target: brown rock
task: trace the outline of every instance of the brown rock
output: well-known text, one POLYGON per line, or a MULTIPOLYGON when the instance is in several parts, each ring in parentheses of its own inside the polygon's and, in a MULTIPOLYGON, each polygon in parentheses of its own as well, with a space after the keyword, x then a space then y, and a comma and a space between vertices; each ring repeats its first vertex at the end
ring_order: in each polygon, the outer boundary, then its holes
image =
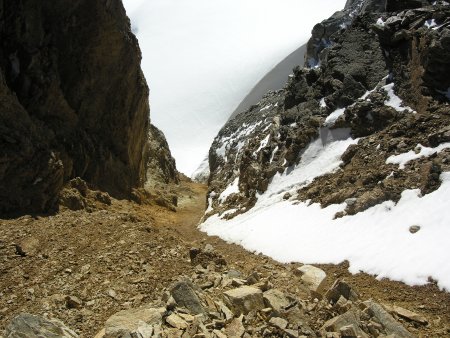
POLYGON ((261 290, 257 288, 248 286, 242 286, 242 287, 224 292, 224 296, 225 302, 229 304, 233 311, 237 315, 246 314, 253 310, 260 310, 264 308, 263 294, 261 290))

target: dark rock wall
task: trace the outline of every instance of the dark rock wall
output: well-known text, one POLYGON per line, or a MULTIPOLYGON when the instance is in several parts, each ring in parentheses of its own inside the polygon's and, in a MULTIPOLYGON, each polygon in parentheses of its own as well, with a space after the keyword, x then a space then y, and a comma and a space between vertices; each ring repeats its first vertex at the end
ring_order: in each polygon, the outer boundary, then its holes
POLYGON ((149 118, 148 88, 140 66, 141 55, 137 40, 130 30, 130 23, 120 0, 57 0, 2 0, 0 6, 0 213, 45 211, 54 207, 57 195, 63 183, 74 177, 81 177, 90 184, 119 198, 129 197, 133 188, 143 186, 146 179, 146 169, 148 152, 149 118))

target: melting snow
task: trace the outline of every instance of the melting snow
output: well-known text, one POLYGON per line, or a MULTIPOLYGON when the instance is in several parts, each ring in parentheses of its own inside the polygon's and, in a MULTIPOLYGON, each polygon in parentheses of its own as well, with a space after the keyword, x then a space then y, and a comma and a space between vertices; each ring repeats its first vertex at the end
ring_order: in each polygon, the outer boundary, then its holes
POLYGON ((273 178, 266 192, 258 196, 258 200, 254 208, 227 221, 214 214, 199 227, 210 235, 216 235, 230 242, 242 245, 246 249, 268 255, 281 262, 324 263, 337 264, 347 259, 350 263, 349 271, 355 273, 362 271, 377 275, 379 279, 386 277, 413 285, 426 284, 429 276, 437 280, 440 287, 450 290, 450 252, 447 241, 450 236, 450 214, 448 210, 448 201, 450 197, 450 173, 441 174, 442 185, 439 189, 422 197, 419 190, 406 190, 397 204, 391 201, 387 201, 355 215, 334 219, 336 213, 345 209, 346 204, 334 205, 323 208, 318 204, 311 204, 307 201, 295 205, 282 199, 284 192, 291 190, 296 191, 300 187, 309 183, 315 178, 331 171, 338 170, 341 156, 348 146, 357 142, 349 138, 344 140, 329 140, 324 144, 322 139, 314 140, 303 154, 300 163, 273 178), (418 233, 410 234, 409 227, 413 225, 420 225, 421 229, 418 233))
POLYGON ((426 20, 424 24, 424 26, 428 28, 432 28, 437 26, 437 24, 435 20, 436 19, 428 19, 430 20, 426 20))
POLYGON ((275 155, 279 148, 280 147, 276 146, 273 151, 271 155, 270 162, 271 163, 272 163, 275 155))
POLYGON ((336 110, 329 115, 327 117, 324 123, 324 126, 330 127, 331 126, 337 121, 339 117, 343 116, 345 111, 345 108, 341 108, 336 110))
POLYGON ((414 113, 414 110, 409 107, 405 106, 403 106, 403 101, 395 94, 393 89, 394 87, 394 83, 390 83, 390 84, 383 86, 382 88, 386 90, 388 94, 388 100, 385 101, 385 105, 389 106, 400 112, 402 112, 405 110, 414 113))
POLYGON ((381 17, 379 18, 378 19, 376 23, 377 25, 382 27, 386 24, 385 23, 381 17))
POLYGON ((258 152, 262 149, 267 146, 268 142, 269 142, 270 134, 268 134, 260 143, 259 148, 255 151, 253 153, 254 156, 256 156, 258 152))
POLYGON ((398 164, 400 169, 404 169, 406 164, 411 161, 423 157, 428 157, 436 153, 438 153, 444 149, 450 148, 450 142, 446 142, 448 143, 443 143, 438 146, 434 148, 425 147, 420 144, 418 144, 416 148, 418 150, 417 154, 415 151, 411 150, 406 153, 404 153, 397 155, 393 155, 386 159, 386 164, 398 164))
POLYGON ((239 181, 239 177, 236 177, 234 181, 220 194, 219 199, 220 203, 222 203, 231 195, 237 193, 239 193, 239 187, 238 185, 239 181))

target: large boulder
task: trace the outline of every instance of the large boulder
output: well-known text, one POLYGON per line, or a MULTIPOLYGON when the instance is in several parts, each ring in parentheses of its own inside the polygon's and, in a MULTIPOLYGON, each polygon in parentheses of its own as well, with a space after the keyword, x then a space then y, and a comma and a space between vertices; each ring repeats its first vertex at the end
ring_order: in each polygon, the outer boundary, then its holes
POLYGON ((171 295, 179 307, 183 307, 187 309, 194 314, 205 313, 205 310, 201 303, 199 298, 194 290, 194 287, 192 283, 188 281, 182 281, 175 283, 172 287, 170 291, 171 295))
POLYGON ((242 286, 242 287, 224 292, 224 297, 227 304, 232 308, 233 312, 237 315, 243 314, 247 314, 253 310, 260 310, 264 308, 263 292, 259 289, 254 287, 246 286, 242 286))
POLYGON ((302 282, 306 284, 309 289, 314 292, 318 292, 319 293, 323 291, 324 284, 326 279, 326 273, 321 269, 311 265, 303 265, 297 269, 301 277, 302 282))
POLYGON ((105 323, 105 333, 104 338, 111 338, 132 337, 132 334, 136 334, 151 330, 152 325, 156 325, 162 322, 162 316, 165 312, 165 308, 156 308, 149 306, 145 307, 121 311, 111 316, 105 323))
POLYGON ((31 314, 23 313, 14 318, 8 326, 7 326, 4 334, 6 338, 57 338, 77 338, 78 336, 75 332, 67 327, 60 321, 56 319, 48 319, 31 314))

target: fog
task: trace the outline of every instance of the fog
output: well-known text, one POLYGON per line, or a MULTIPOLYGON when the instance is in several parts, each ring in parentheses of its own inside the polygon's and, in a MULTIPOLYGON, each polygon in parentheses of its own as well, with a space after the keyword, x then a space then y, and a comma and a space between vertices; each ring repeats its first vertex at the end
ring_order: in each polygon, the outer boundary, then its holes
POLYGON ((281 60, 308 40, 313 26, 345 6, 345 0, 318 0, 314 1, 294 0, 124 0, 124 4, 131 21, 133 30, 138 37, 143 56, 142 65, 150 90, 151 120, 166 136, 179 170, 189 176, 195 170, 207 153, 212 140, 230 115, 255 84, 281 60))

